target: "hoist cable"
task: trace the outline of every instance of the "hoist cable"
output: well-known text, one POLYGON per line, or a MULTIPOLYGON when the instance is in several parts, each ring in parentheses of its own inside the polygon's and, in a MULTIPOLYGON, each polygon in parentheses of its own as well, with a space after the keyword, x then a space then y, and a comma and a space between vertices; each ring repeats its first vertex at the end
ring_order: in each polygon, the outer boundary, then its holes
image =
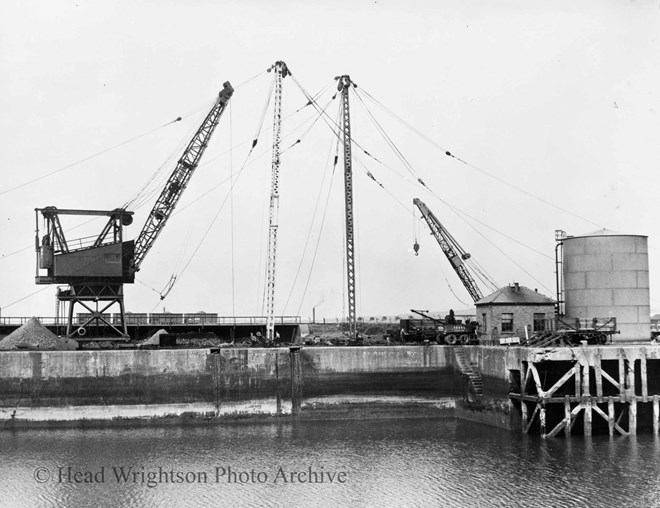
POLYGON ((438 149, 444 152, 445 155, 452 158, 473 169, 495 180, 535 199, 545 204, 598 227, 602 228, 603 226, 587 218, 581 216, 547 200, 515 185, 497 176, 490 173, 479 167, 460 158, 453 154, 447 149, 404 120, 395 113, 385 106, 362 87, 362 92, 384 110, 400 122, 438 149))
MULTIPOLYGON (((172 215, 176 215, 203 198, 228 181, 231 177, 227 177, 218 183, 214 185, 188 203, 184 206, 178 208, 172 215)), ((240 174, 246 166, 250 165, 265 155, 270 152, 270 148, 266 148, 243 166, 235 175, 240 174)), ((292 136, 292 134, 297 128, 291 132, 282 136, 282 141, 292 136)), ((204 165, 209 164, 212 160, 208 160, 206 163, 200 164, 200 167, 204 165)), ((243 142, 235 147, 241 146, 247 142, 243 142)), ((309 119, 300 124, 299 126, 309 121, 309 119)), ((216 156, 213 160, 218 158, 216 156)), ((249 151, 252 152, 253 148, 249 151)), ((225 153, 231 153, 230 151, 225 153)))
MULTIPOLYGON (((169 175, 164 171, 172 159, 176 156, 189 140, 191 133, 197 128, 194 126, 190 126, 187 131, 180 139, 175 148, 173 148, 167 158, 128 201, 124 204, 123 208, 126 209, 133 207, 138 208, 152 197, 155 193, 160 191, 161 184, 169 175), (151 190, 148 189, 151 185, 151 190)), ((198 109, 195 113, 203 108, 207 109, 211 101, 207 101, 204 107, 198 109)))
MULTIPOLYGON (((466 216, 502 236, 528 249, 549 259, 555 259, 546 254, 500 231, 454 206, 443 200, 427 185, 420 179, 412 181, 404 175, 402 175, 392 167, 384 163, 365 150, 365 154, 383 166, 391 171, 397 176, 404 179, 404 180, 413 185, 419 185, 427 192, 439 199, 454 211, 466 216)), ((475 228, 471 224, 470 227, 475 228)))
MULTIPOLYGON (((233 192, 230 205, 231 209, 230 221, 231 225, 231 277, 232 315, 235 315, 235 260, 234 256, 235 252, 234 231, 234 213, 233 192)), ((233 120, 231 102, 229 105, 229 115, 230 127, 229 131, 230 147, 229 157, 230 169, 230 182, 232 182, 234 177, 233 154, 233 120)))
POLYGON ((174 123, 181 120, 181 117, 178 118, 172 121, 135 136, 117 144, 62 167, 30 180, 17 185, 11 188, 0 191, 0 196, 39 181, 55 174, 95 158, 141 138, 153 133, 174 123))
POLYGON ((354 92, 359 101, 363 106, 369 117, 386 142, 408 170, 412 177, 418 178, 414 171, 413 167, 396 145, 379 122, 378 122, 365 103, 357 89, 354 92))
MULTIPOLYGON (((312 233, 312 231, 318 210, 325 181, 326 180, 328 171, 330 156, 332 149, 332 144, 331 142, 325 169, 316 199, 316 201, 305 243, 302 249, 302 254, 286 301, 282 311, 285 313, 291 298, 301 271, 304 259, 312 233)), ((334 175, 334 170, 336 166, 336 161, 332 171, 328 188, 328 195, 326 198, 326 207, 329 199, 332 182, 334 175)), ((339 137, 336 144, 336 153, 338 153, 339 145, 339 137)), ((337 156, 335 156, 335 161, 337 160, 337 156)))
MULTIPOLYGON (((232 175, 230 175, 230 188, 228 193, 225 197, 206 231, 205 232, 197 246, 179 274, 179 278, 184 273, 199 250, 209 233, 212 227, 217 219, 240 176, 247 165, 260 136, 266 112, 270 99, 274 85, 274 81, 273 79, 270 92, 266 102, 266 106, 262 115, 259 127, 257 131, 257 135, 253 140, 252 144, 240 169, 236 174, 236 178, 232 180, 232 175)), ((183 211, 187 207, 183 207, 179 212, 183 211)))
POLYGON ((330 183, 328 187, 328 193, 326 197, 326 202, 324 208, 318 235, 308 274, 307 280, 301 297, 301 301, 297 311, 298 316, 299 315, 308 289, 315 262, 317 258, 318 251, 325 221, 327 214, 333 179, 334 181, 334 170, 331 174, 331 178, 330 183))
POLYGON ((252 141, 252 149, 256 146, 264 123, 266 114, 272 97, 275 84, 275 77, 274 75, 272 80, 267 98, 263 108, 260 121, 258 125, 257 131, 252 141))
MULTIPOLYGON (((231 183, 229 191, 227 195, 221 203, 217 211, 208 227, 186 263, 178 274, 176 275, 175 280, 178 281, 185 272, 207 237, 225 205, 232 191, 234 186, 238 180, 238 177, 231 183)), ((241 172, 246 166, 248 159, 246 158, 245 162, 237 174, 240 175, 241 172)), ((248 156, 252 153, 252 149, 251 149, 248 156)))

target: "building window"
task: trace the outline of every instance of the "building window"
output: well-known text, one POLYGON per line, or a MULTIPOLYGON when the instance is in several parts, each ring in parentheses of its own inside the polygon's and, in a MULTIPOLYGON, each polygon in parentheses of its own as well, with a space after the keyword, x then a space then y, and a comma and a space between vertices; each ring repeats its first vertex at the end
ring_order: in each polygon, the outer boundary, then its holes
POLYGON ((482 324, 483 330, 488 330, 487 325, 487 315, 486 313, 482 313, 482 324))
POLYGON ((534 313, 533 318, 533 331, 536 332, 540 332, 545 331, 545 314, 543 313, 534 313))
POLYGON ((512 332, 513 330, 513 313, 502 313, 501 318, 501 328, 502 332, 512 332))

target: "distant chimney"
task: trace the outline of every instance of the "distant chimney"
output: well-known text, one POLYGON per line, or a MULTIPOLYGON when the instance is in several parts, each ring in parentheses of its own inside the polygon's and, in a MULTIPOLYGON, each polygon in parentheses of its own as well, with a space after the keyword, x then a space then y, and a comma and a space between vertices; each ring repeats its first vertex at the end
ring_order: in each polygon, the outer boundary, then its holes
POLYGON ((515 292, 519 292, 520 291, 520 287, 518 282, 514 282, 514 284, 515 292))

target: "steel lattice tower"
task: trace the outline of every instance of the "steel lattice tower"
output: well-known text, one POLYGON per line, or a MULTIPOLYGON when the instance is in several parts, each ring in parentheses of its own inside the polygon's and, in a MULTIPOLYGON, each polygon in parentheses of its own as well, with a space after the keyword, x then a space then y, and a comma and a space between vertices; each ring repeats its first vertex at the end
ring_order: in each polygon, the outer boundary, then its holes
POLYGON ((350 127, 349 88, 354 85, 348 75, 337 77, 338 83, 338 88, 341 93, 344 164, 345 204, 346 265, 347 271, 348 324, 350 337, 355 338, 357 333, 356 320, 356 289, 354 255, 353 197, 352 184, 352 162, 351 149, 352 141, 350 127))
POLYGON ((268 71, 275 71, 273 133, 272 156, 271 190, 269 212, 269 230, 267 268, 266 311, 267 318, 266 331, 266 340, 271 341, 275 339, 274 326, 274 309, 276 274, 276 259, 278 224, 279 192, 280 141, 281 137, 281 113, 282 91, 282 81, 289 73, 287 66, 284 62, 278 60, 268 71))

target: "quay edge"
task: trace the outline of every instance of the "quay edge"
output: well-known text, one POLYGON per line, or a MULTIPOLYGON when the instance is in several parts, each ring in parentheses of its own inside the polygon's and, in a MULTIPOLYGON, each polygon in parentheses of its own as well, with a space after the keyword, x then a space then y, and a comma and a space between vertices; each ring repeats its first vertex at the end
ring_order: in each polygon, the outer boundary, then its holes
MULTIPOLYGON (((228 422, 238 420, 371 418, 394 417, 456 417, 512 430, 547 434, 565 418, 565 404, 553 404, 559 395, 568 398, 575 415, 589 404, 607 414, 608 397, 616 396, 614 415, 618 410, 619 429, 630 431, 630 422, 641 431, 657 429, 651 413, 654 395, 660 394, 660 347, 648 344, 536 349, 516 346, 401 346, 195 349, 96 351, 22 351, 0 352, 0 426, 5 429, 36 427, 228 422), (571 393, 578 382, 567 381, 544 401, 545 392, 572 371, 582 384, 586 373, 588 392, 571 393), (621 423, 621 411, 630 410, 632 398, 639 397, 640 409, 632 420, 621 423), (606 376, 618 383, 620 364, 635 373, 623 372, 624 382, 615 387, 606 376), (543 380, 537 391, 532 370, 543 371, 543 380), (543 407, 545 422, 541 426, 539 410, 530 418, 536 404, 543 407), (521 400, 521 374, 529 382, 521 400)), ((569 428, 580 430, 582 423, 572 419, 569 428)))

